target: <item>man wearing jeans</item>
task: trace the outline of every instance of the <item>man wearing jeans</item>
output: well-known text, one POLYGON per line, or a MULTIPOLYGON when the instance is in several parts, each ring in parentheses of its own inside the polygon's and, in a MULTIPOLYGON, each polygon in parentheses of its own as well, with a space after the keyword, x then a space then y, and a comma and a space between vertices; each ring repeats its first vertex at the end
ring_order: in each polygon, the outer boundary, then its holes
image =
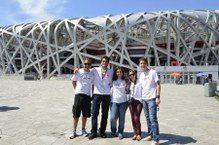
POLYGON ((142 72, 139 77, 140 82, 141 80, 142 86, 142 97, 143 107, 145 115, 147 122, 148 128, 148 132, 149 136, 142 140, 151 141, 152 139, 152 145, 159 145, 159 126, 157 118, 157 107, 160 103, 160 94, 161 88, 159 79, 156 71, 152 69, 148 69, 147 64, 147 60, 144 58, 140 58, 139 61, 139 66, 142 70, 142 72))
POLYGON ((100 67, 96 67, 92 69, 92 70, 94 77, 94 85, 93 98, 92 113, 92 117, 91 121, 92 123, 91 132, 88 137, 88 139, 93 139, 97 137, 97 124, 100 107, 101 106, 102 113, 101 118, 102 116, 99 131, 100 137, 105 138, 106 138, 106 136, 105 132, 107 123, 108 115, 110 100, 110 90, 112 83, 113 70, 109 69, 108 66, 109 62, 109 58, 106 56, 105 56, 101 58, 100 67))

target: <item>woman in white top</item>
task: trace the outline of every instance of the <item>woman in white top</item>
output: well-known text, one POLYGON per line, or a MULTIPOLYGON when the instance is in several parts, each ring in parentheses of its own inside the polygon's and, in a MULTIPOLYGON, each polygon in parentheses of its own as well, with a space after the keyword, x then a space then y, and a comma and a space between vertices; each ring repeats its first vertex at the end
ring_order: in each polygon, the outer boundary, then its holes
POLYGON ((126 94, 126 81, 124 77, 124 72, 122 68, 120 67, 119 67, 115 69, 113 77, 113 82, 112 91, 110 108, 111 112, 110 123, 111 121, 111 135, 112 137, 116 136, 117 128, 117 120, 119 119, 118 131, 118 135, 119 139, 123 139, 123 135, 125 123, 125 116, 128 105, 128 102, 126 94))
POLYGON ((137 76, 134 70, 129 70, 128 75, 128 83, 127 87, 130 97, 129 104, 130 102, 129 108, 131 116, 132 123, 134 132, 134 136, 133 136, 132 140, 136 140, 140 141, 141 139, 141 126, 140 117, 142 110, 143 106, 141 102, 142 93, 142 89, 140 81, 137 78, 137 76))

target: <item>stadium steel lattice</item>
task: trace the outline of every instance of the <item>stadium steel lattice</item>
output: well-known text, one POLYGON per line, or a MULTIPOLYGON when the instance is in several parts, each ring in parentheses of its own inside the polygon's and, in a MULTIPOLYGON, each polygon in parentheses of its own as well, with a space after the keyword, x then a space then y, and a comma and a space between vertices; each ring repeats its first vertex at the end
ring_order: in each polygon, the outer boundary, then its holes
POLYGON ((203 65, 219 65, 219 10, 195 10, 187 11, 179 10, 177 11, 150 12, 131 14, 127 14, 102 16, 94 18, 84 18, 56 20, 5 26, 0 26, 0 73, 3 74, 10 72, 17 74, 23 74, 33 72, 50 79, 55 74, 70 73, 74 67, 79 67, 85 57, 92 58, 95 66, 103 55, 108 55, 111 59, 111 64, 118 66, 122 66, 126 68, 137 68, 139 57, 144 57, 148 59, 149 65, 154 66, 169 66, 173 65, 186 66, 190 65, 194 66, 203 65))

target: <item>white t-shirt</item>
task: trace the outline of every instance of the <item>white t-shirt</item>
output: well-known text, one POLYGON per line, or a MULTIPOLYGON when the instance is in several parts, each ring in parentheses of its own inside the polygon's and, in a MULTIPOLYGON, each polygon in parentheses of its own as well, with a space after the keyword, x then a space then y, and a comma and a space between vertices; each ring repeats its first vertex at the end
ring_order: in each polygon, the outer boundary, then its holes
POLYGON ((137 100, 141 101, 142 97, 142 86, 140 81, 138 79, 136 82, 136 84, 135 84, 132 82, 130 86, 130 97, 135 98, 133 99, 137 100))
POLYGON ((107 71, 102 70, 102 68, 100 67, 96 67, 92 69, 92 73, 94 74, 94 90, 93 94, 108 95, 110 95, 110 89, 112 84, 113 70, 109 69, 105 70, 107 71))
POLYGON ((118 79, 114 81, 113 82, 112 89, 111 102, 120 103, 126 102, 127 101, 126 90, 126 85, 127 85, 125 80, 122 80, 118 79))
POLYGON ((151 69, 149 69, 145 72, 142 72, 139 77, 140 82, 141 80, 142 88, 142 98, 143 100, 147 100, 151 99, 156 98, 156 84, 158 80, 159 82, 159 79, 156 71, 151 69))
POLYGON ((76 75, 73 75, 71 79, 73 81, 77 81, 77 84, 75 90, 75 94, 79 94, 80 93, 85 94, 90 96, 91 88, 94 78, 93 73, 91 71, 87 72, 83 70, 85 69, 81 68, 76 75))

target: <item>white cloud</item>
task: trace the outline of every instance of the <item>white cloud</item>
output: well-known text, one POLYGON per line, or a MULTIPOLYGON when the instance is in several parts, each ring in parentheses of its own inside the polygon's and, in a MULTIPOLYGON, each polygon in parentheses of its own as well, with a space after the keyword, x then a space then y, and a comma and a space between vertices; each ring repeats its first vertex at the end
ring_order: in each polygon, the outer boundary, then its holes
POLYGON ((28 22, 35 21, 41 21, 45 20, 54 19, 60 17, 64 9, 64 7, 67 2, 67 0, 16 0, 18 3, 21 10, 20 15, 23 15, 27 17, 28 18, 24 21, 30 21, 28 22))

